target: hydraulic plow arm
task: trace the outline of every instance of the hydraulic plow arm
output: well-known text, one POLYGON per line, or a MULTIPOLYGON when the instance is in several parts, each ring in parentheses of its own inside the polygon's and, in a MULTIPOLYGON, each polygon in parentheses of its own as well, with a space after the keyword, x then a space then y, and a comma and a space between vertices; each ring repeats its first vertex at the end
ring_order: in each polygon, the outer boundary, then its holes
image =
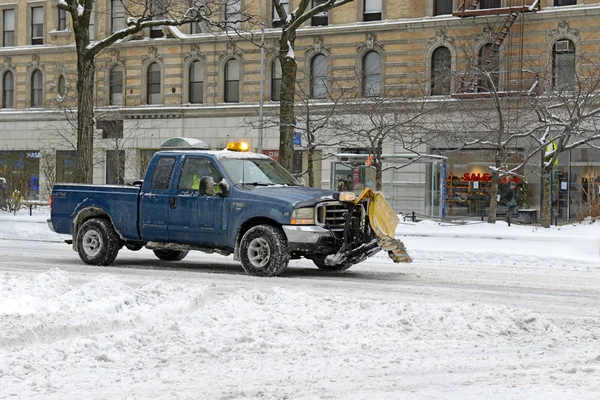
POLYGON ((395 263, 406 262, 413 262, 407 251, 403 242, 395 238, 395 231, 399 221, 395 213, 384 197, 382 193, 376 192, 369 188, 365 188, 355 200, 355 205, 365 198, 370 199, 368 212, 369 216, 370 225, 376 235, 380 247, 387 252, 390 257, 395 263))

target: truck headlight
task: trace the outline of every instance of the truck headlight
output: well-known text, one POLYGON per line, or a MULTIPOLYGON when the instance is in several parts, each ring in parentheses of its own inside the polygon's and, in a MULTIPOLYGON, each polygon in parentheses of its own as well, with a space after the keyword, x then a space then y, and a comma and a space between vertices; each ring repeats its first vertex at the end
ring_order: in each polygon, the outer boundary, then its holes
POLYGON ((315 222, 315 211, 313 207, 309 208, 302 208, 294 209, 292 213, 291 220, 291 224, 296 225, 313 225, 315 222))
POLYGON ((347 191, 343 191, 345 192, 337 192, 333 194, 334 199, 339 201, 342 202, 354 202, 356 198, 356 193, 347 191))

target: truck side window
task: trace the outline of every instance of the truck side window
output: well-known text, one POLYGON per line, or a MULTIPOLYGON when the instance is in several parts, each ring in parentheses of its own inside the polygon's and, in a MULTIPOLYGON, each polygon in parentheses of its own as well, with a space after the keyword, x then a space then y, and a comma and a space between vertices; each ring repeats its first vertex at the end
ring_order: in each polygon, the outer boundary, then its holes
POLYGON ((178 186, 178 190, 191 190, 198 191, 201 178, 207 176, 212 177, 215 183, 222 181, 222 176, 210 160, 203 158, 187 158, 185 161, 182 169, 178 186))
POLYGON ((151 189, 168 189, 171 176, 175 162, 175 157, 163 157, 158 160, 156 168, 155 168, 151 183, 151 189))

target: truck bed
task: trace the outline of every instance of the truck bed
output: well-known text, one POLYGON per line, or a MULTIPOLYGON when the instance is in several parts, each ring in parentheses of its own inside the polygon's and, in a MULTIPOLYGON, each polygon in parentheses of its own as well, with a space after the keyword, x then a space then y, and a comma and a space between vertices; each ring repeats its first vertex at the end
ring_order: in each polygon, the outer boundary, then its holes
POLYGON ((58 233, 65 234, 72 234, 72 221, 82 209, 91 207, 103 209, 111 217, 115 228, 122 237, 131 240, 139 240, 138 219, 138 205, 140 188, 136 186, 114 185, 59 184, 55 184, 52 194, 53 205, 52 218, 53 229, 58 233))

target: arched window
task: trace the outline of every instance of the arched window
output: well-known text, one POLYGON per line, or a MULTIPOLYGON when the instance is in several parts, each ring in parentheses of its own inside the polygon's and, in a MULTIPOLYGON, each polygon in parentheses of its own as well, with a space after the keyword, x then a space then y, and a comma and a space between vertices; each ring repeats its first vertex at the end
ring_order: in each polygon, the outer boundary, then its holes
POLYGON ((478 84, 478 92, 487 92, 493 90, 499 91, 499 81, 500 73, 499 69, 500 65, 499 60, 499 55, 496 51, 495 55, 491 50, 492 44, 488 43, 481 48, 479 55, 479 66, 480 78, 478 84))
POLYGON ((552 58, 552 84, 554 89, 561 90, 567 90, 572 89, 575 84, 576 70, 576 57, 575 46, 573 42, 569 40, 559 40, 554 43, 552 58))
POLYGON ((64 98, 66 90, 66 86, 65 79, 63 75, 61 75, 58 80, 57 89, 58 96, 60 96, 60 98, 64 98))
POLYGON ((201 61, 195 60, 197 61, 192 62, 189 69, 189 103, 203 103, 203 89, 204 67, 201 61))
POLYGON ((451 91, 450 83, 451 83, 450 77, 451 67, 451 54, 449 49, 445 47, 439 47, 432 53, 431 66, 431 95, 449 95, 451 91))
POLYGON ((155 62, 148 67, 147 74, 147 104, 161 104, 161 73, 160 66, 155 62))
POLYGON ((434 15, 439 15, 452 14, 453 2, 453 0, 434 0, 434 15))
POLYGON ((323 99, 327 97, 327 89, 328 67, 329 69, 328 61, 326 56, 322 54, 318 54, 313 57, 311 64, 310 77, 311 91, 311 98, 319 99, 323 99))
POLYGON ((39 108, 43 106, 43 77, 42 73, 38 68, 31 74, 31 107, 39 108))
POLYGON ((271 100, 276 101, 280 101, 281 89, 282 77, 281 62, 276 58, 273 62, 271 68, 271 100))
POLYGON ((235 103, 239 102, 240 98, 239 93, 239 87, 240 83, 239 79, 240 75, 240 64, 239 60, 235 59, 230 59, 225 65, 224 93, 224 101, 227 102, 235 103))
POLYGON ((123 85, 124 67, 121 65, 116 65, 111 69, 109 77, 110 81, 109 83, 109 87, 110 95, 109 93, 110 101, 110 105, 123 105, 123 85))
POLYGON ((375 97, 380 95, 381 91, 381 56, 375 51, 370 51, 364 55, 362 62, 362 95, 366 97, 375 97))
POLYGON ((3 89, 2 104, 2 108, 14 108, 14 74, 10 71, 6 71, 3 76, 3 89))

